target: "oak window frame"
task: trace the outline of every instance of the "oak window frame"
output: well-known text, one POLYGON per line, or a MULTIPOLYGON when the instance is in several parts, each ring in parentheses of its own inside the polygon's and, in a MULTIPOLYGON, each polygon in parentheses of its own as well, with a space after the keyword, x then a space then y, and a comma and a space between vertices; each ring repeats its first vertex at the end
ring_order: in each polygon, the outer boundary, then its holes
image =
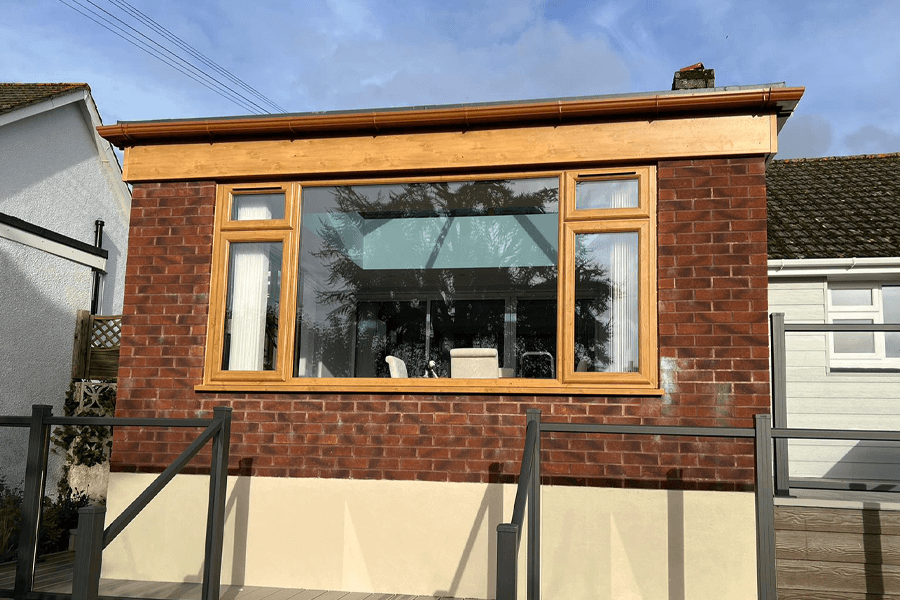
POLYGON ((195 387, 200 391, 252 391, 428 393, 660 395, 658 374, 656 212, 656 168, 652 166, 469 174, 452 175, 235 184, 218 184, 205 365, 203 383, 195 387), (550 176, 559 177, 557 308, 555 379, 504 378, 492 379, 414 378, 406 379, 293 377, 299 252, 302 211, 301 200, 303 186, 330 186, 534 178, 550 176), (574 270, 575 234, 608 232, 636 232, 638 237, 639 369, 635 372, 576 372, 574 361, 574 315, 575 293, 574 270), (230 371, 222 368, 229 249, 234 242, 282 242, 282 285, 280 291, 277 366, 273 371, 230 371), (637 207, 619 208, 577 209, 575 195, 578 182, 621 179, 637 179, 639 194, 637 207), (285 219, 261 221, 231 219, 233 196, 263 191, 285 193, 285 219))

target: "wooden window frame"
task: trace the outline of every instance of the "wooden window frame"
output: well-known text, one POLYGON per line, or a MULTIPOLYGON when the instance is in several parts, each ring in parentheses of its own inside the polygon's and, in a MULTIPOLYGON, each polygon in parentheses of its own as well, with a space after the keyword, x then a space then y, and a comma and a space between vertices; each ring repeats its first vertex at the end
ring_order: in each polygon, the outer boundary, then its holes
POLYGON ((656 171, 654 167, 624 168, 582 170, 565 173, 566 183, 563 195, 565 220, 561 225, 563 232, 560 252, 563 257, 560 280, 562 284, 559 321, 562 332, 558 363, 564 385, 608 385, 613 384, 655 388, 658 386, 657 281, 656 238, 656 171), (575 238, 576 234, 637 232, 638 236, 638 270, 639 370, 633 373, 577 372, 574 362, 575 332, 574 320, 575 300, 575 238), (581 181, 604 181, 634 179, 639 181, 638 206, 626 208, 578 209, 576 205, 576 184, 581 181))
POLYGON ((216 233, 213 246, 213 262, 211 274, 209 319, 204 374, 204 383, 259 385, 284 383, 290 370, 291 352, 286 350, 291 347, 294 334, 294 322, 291 309, 296 303, 296 286, 290 286, 293 276, 289 274, 296 270, 296 247, 297 211, 295 207, 299 207, 299 185, 278 183, 267 185, 219 185, 217 192, 217 206, 215 222, 216 233), (222 355, 224 343, 224 326, 230 250, 231 244, 243 242, 282 242, 282 282, 279 301, 279 328, 277 338, 278 353, 276 359, 276 369, 267 371, 231 371, 222 368, 222 355), (268 190, 279 190, 285 193, 285 218, 278 220, 230 220, 233 196, 242 193, 259 193, 261 188, 268 190))
POLYGON ((651 166, 636 167, 504 173, 471 173, 454 176, 426 176, 327 181, 227 184, 218 185, 211 279, 208 335, 203 383, 195 387, 198 391, 444 393, 471 394, 524 394, 661 395, 658 384, 657 287, 656 264, 656 168, 651 166), (549 177, 559 177, 559 196, 556 378, 552 379, 352 378, 313 378, 293 377, 294 346, 302 191, 305 182, 309 187, 403 183, 435 181, 463 181, 549 177), (574 349, 574 237, 576 233, 600 233, 634 231, 639 235, 639 317, 640 369, 634 373, 576 373, 569 347, 574 349), (273 371, 227 371, 221 366, 230 243, 280 241, 283 245, 282 280, 279 304, 279 322, 277 368, 273 371), (575 187, 579 180, 634 178, 639 180, 639 206, 631 208, 577 210, 575 206, 575 187), (286 199, 285 219, 276 221, 239 221, 230 219, 232 197, 243 192, 258 193, 263 190, 284 190, 286 199))

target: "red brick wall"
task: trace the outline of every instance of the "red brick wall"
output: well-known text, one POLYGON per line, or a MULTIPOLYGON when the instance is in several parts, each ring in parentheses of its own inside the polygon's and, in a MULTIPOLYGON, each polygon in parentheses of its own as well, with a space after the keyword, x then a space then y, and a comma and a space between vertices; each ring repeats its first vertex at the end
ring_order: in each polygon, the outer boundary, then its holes
MULTIPOLYGON (((712 426, 752 426, 752 414, 769 411, 768 372, 765 161, 761 158, 665 161, 658 165, 658 234, 659 340, 664 397, 509 396, 195 393, 193 387, 201 381, 207 318, 215 194, 214 182, 139 184, 134 187, 130 242, 126 282, 117 415, 173 417, 208 415, 214 405, 233 406, 232 470, 264 476, 405 479, 488 482, 511 480, 519 469, 526 408, 542 408, 546 419, 586 422, 712 426)), ((544 436, 544 468, 550 482, 613 485, 743 488, 752 477, 752 447, 746 442, 666 438, 555 436, 544 436)), ((155 472, 176 456, 192 433, 117 428, 114 441, 113 470, 155 472)))

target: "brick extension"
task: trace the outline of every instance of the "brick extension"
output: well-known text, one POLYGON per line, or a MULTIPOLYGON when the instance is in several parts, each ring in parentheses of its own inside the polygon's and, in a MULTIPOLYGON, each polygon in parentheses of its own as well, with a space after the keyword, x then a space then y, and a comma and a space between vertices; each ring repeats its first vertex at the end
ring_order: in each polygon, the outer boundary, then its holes
MULTIPOLYGON (((752 426, 752 414, 769 411, 767 310, 765 161, 762 157, 659 162, 658 167, 658 237, 659 340, 664 397, 496 396, 287 393, 282 394, 198 393, 193 387, 201 381, 205 348, 215 195, 214 181, 134 185, 120 362, 117 416, 191 417, 208 414, 215 405, 234 407, 231 472, 264 476, 484 482, 513 481, 520 465, 525 408, 541 408, 548 419, 587 422, 713 426, 752 426)), ((747 489, 752 480, 753 452, 750 443, 712 440, 566 436, 544 436, 544 467, 548 483, 625 486, 747 489)), ((159 471, 179 453, 195 432, 117 428, 111 465, 114 471, 159 471)), ((202 472, 203 457, 194 462, 202 472)))

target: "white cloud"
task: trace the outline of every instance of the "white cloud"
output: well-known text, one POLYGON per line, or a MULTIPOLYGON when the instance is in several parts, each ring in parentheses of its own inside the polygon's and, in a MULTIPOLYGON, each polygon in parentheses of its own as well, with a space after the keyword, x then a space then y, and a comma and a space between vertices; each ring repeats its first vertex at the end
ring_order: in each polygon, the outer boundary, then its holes
MULTIPOLYGON (((718 85, 756 84, 777 81, 808 87, 798 114, 790 120, 782 139, 782 151, 803 155, 897 150, 896 132, 900 131, 900 55, 894 46, 900 19, 894 0, 857 3, 852 11, 840 2, 697 0, 669 3, 652 0, 495 0, 489 3, 436 0, 233 0, 160 0, 136 4, 151 17, 289 111, 326 110, 667 90, 674 70, 700 60, 716 71, 718 85)), ((56 0, 9 1, 0 26, 0 77, 8 81, 86 81, 91 85, 105 120, 132 120, 241 114, 247 112, 138 50, 56 0)), ((96 3, 115 11, 107 0, 96 3)))

